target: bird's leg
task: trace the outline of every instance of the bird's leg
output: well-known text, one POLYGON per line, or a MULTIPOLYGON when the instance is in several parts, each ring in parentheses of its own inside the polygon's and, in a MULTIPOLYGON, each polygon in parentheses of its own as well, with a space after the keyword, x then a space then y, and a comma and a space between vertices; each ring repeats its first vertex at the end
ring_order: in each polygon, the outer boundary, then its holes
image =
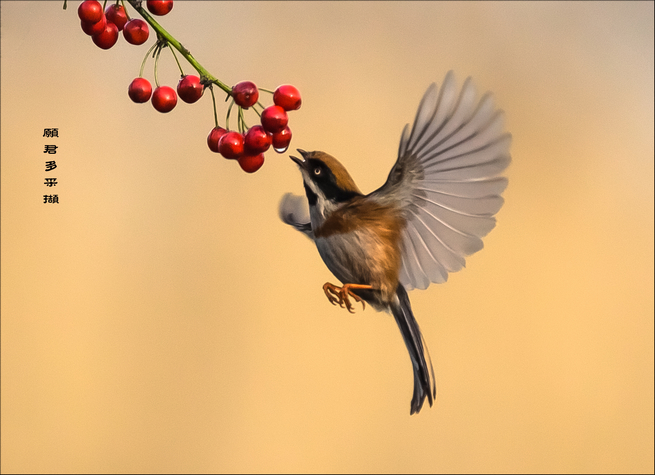
POLYGON ((372 289, 372 285, 352 284, 345 284, 341 287, 338 287, 330 283, 325 283, 323 289, 329 301, 334 305, 339 304, 343 309, 344 303, 350 313, 354 313, 353 307, 349 299, 349 296, 353 297, 356 302, 361 302, 365 310, 365 303, 361 298, 351 291, 351 289, 372 289))

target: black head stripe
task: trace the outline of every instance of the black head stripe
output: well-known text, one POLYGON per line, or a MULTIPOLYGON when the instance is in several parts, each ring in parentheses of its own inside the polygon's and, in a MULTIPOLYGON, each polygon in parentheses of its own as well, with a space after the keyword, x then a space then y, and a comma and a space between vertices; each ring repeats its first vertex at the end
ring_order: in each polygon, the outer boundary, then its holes
POLYGON ((308 201, 310 206, 316 205, 318 197, 317 196, 306 183, 303 183, 308 201))
POLYGON ((354 197, 361 194, 356 192, 350 191, 346 191, 341 189, 334 184, 327 182, 329 183, 319 184, 319 186, 325 195, 326 199, 331 200, 338 202, 343 202, 351 200, 354 197))
MULTIPOLYGON (((336 178, 328 166, 326 166, 324 162, 318 159, 310 159, 308 165, 309 174, 311 178, 320 189, 328 200, 333 200, 337 202, 342 202, 347 201, 360 194, 359 192, 350 190, 345 190, 338 186, 336 178)), ((310 189, 307 193, 311 192, 310 189)))

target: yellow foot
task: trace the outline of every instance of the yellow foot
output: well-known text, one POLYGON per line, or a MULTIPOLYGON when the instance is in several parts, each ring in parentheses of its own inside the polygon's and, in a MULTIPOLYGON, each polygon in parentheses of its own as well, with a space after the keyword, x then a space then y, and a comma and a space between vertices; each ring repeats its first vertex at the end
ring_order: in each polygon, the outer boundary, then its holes
POLYGON ((365 310, 365 302, 358 296, 351 291, 351 289, 372 289, 372 286, 368 285, 354 284, 344 284, 343 287, 338 287, 330 283, 325 283, 323 289, 329 301, 334 305, 338 304, 343 308, 345 307, 350 313, 354 313, 353 307, 350 301, 349 297, 353 297, 356 302, 361 302, 365 310))

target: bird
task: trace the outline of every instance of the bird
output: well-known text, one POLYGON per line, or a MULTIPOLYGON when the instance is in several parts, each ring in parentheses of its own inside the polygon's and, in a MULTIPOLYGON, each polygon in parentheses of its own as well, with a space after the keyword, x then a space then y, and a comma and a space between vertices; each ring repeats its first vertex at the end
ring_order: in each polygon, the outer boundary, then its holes
POLYGON ((282 221, 300 231, 314 242, 324 263, 342 285, 324 284, 323 291, 331 303, 354 313, 353 301, 393 315, 401 333, 412 363, 414 383, 409 415, 420 412, 426 399, 431 407, 436 399, 436 386, 433 367, 427 346, 411 307, 408 290, 427 288, 431 283, 444 283, 450 274, 465 267, 465 257, 483 249, 482 238, 496 226, 495 216, 505 202, 501 195, 509 182, 503 173, 510 163, 511 134, 504 130, 504 112, 496 107, 492 94, 488 92, 477 99, 477 90, 470 76, 458 89, 453 71, 448 71, 440 88, 432 82, 420 102, 412 128, 407 123, 402 132, 396 161, 383 185, 369 194, 362 193, 344 166, 334 157, 324 152, 298 150, 300 157, 290 156, 301 172, 305 195, 284 194, 279 205, 279 215, 282 221))

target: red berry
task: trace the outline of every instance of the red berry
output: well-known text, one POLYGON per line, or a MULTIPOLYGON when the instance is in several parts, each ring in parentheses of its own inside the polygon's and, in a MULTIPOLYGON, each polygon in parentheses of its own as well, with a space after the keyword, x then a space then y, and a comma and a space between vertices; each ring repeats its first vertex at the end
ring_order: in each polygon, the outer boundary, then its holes
POLYGON ((177 102, 177 96, 174 89, 170 87, 166 86, 161 86, 156 88, 152 96, 151 102, 152 102, 154 108, 160 112, 165 113, 169 112, 176 106, 177 102))
POLYGON ((265 130, 273 134, 282 131, 287 126, 288 118, 286 111, 282 107, 275 105, 265 108, 261 115, 261 123, 265 130))
POLYGON ((243 155, 243 135, 237 132, 232 131, 226 133, 220 137, 218 144, 219 153, 228 159, 236 159, 243 155))
POLYGON ((111 48, 117 42, 119 33, 116 25, 112 23, 107 22, 104 31, 92 37, 93 42, 99 47, 106 50, 111 48))
POLYGON ((273 100, 275 104, 283 108, 285 111, 296 110, 300 108, 302 101, 298 89, 291 85, 280 85, 273 94, 273 100))
POLYGON ((122 31, 127 21, 127 16, 123 6, 114 4, 110 4, 105 10, 105 14, 107 21, 117 25, 118 31, 122 31))
POLYGON ((127 42, 134 45, 140 45, 146 42, 149 36, 149 31, 148 26, 146 22, 140 19, 133 19, 124 24, 123 34, 127 42))
POLYGON ((151 85, 149 81, 140 77, 133 80, 130 85, 128 89, 128 94, 132 101, 136 103, 143 103, 147 102, 150 98, 152 93, 152 89, 151 85))
POLYGON ((165 15, 171 11, 173 7, 173 0, 147 0, 147 8, 152 14, 156 15, 161 16, 165 15))
POLYGON ((253 173, 260 169, 264 162, 264 155, 265 154, 261 153, 256 155, 244 155, 239 158, 238 161, 239 164, 244 171, 248 173, 253 173))
POLYGON ((253 105, 257 102, 259 95, 258 89, 255 84, 249 81, 244 81, 235 85, 232 89, 232 95, 236 104, 246 109, 253 105))
POLYGON ((264 128, 260 126, 252 126, 245 135, 244 142, 244 152, 249 155, 254 155, 265 152, 272 145, 272 136, 266 132, 264 128))
POLYGON ((203 94, 204 88, 200 81, 200 77, 193 75, 186 75, 181 78, 177 86, 177 93, 182 100, 187 103, 194 103, 200 99, 203 94))
POLYGON ((207 138, 207 143, 211 151, 219 153, 218 143, 220 138, 228 132, 224 128, 220 127, 214 127, 210 132, 207 138))
POLYGON ((94 23, 98 22, 103 14, 102 7, 98 1, 94 0, 85 0, 79 5, 78 10, 78 15, 81 20, 90 23, 94 23))
POLYGON ((107 22, 104 14, 99 21, 95 23, 86 22, 81 20, 81 25, 82 29, 87 35, 92 36, 102 33, 105 29, 107 22))
POLYGON ((291 129, 287 126, 281 131, 273 134, 272 139, 272 144, 275 151, 279 153, 283 153, 287 150, 292 137, 291 129))

